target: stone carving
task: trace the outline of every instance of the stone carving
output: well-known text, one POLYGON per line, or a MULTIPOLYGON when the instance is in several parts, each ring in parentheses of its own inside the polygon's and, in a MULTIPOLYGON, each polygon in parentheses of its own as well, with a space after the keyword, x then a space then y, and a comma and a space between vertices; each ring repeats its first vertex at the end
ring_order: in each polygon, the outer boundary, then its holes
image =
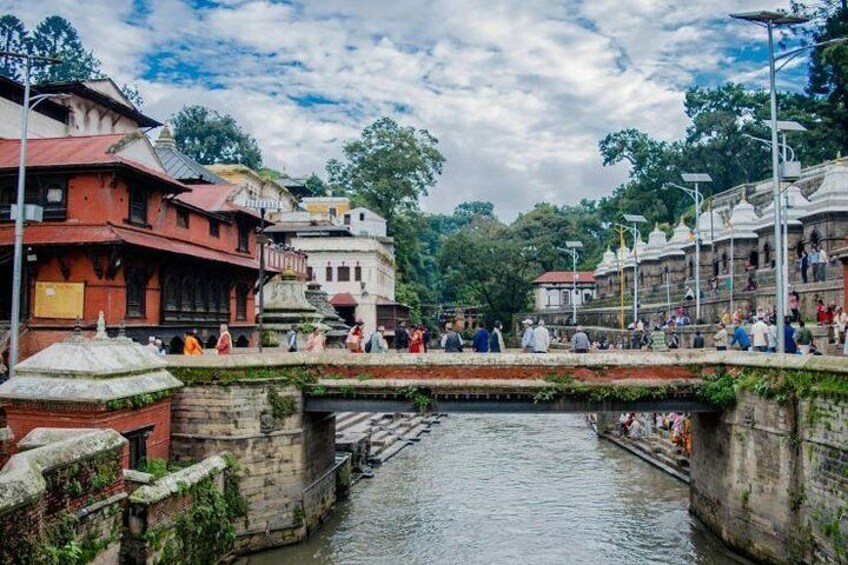
POLYGON ((276 424, 275 420, 272 415, 264 411, 260 416, 260 432, 264 434, 269 434, 275 430, 276 424))
POLYGON ((291 329, 297 330, 301 325, 308 324, 321 326, 325 330, 330 329, 322 324, 323 315, 305 298, 305 283, 286 273, 273 279, 264 286, 265 295, 263 324, 266 330, 272 334, 278 343, 284 343, 286 332, 291 329))
POLYGON ((106 330, 106 325, 104 311, 99 311, 95 335, 93 339, 98 340, 102 340, 109 339, 106 330))

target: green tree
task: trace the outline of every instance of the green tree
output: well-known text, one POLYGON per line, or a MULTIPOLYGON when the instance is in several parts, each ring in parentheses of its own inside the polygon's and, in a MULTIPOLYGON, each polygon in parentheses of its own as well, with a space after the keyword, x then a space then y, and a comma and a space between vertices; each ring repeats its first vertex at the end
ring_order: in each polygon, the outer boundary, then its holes
POLYGON ((314 172, 306 179, 305 184, 306 188, 309 195, 314 197, 325 196, 328 192, 328 185, 314 172))
POLYGON ((218 163, 241 164, 258 171, 262 165, 261 151, 255 139, 241 128, 233 117, 221 114, 204 106, 194 105, 185 107, 172 117, 175 143, 179 149, 201 164, 214 164, 218 163))
POLYGON ((418 211, 419 197, 427 195, 441 173, 445 159, 438 149, 438 140, 426 130, 400 125, 388 117, 383 117, 364 129, 360 138, 345 143, 343 149, 344 161, 331 159, 326 166, 330 186, 334 192, 350 195, 357 203, 368 207, 383 216, 393 226, 398 215, 418 211))
MULTIPOLYGON (((7 14, 0 17, 0 51, 4 51, 20 53, 27 51, 28 34, 24 24, 15 15, 7 14)), ((14 57, 4 56, 0 58, 0 74, 14 80, 22 81, 22 68, 21 59, 14 57)))
POLYGON ((36 55, 61 59, 63 63, 52 65, 37 65, 33 71, 33 79, 35 83, 48 82, 84 80, 100 77, 100 62, 91 51, 86 50, 77 31, 69 21, 59 16, 53 15, 45 18, 35 29, 31 35, 32 52, 36 55))
MULTIPOLYGON (((813 98, 826 102, 823 113, 824 125, 832 138, 836 140, 843 151, 848 147, 848 46, 845 42, 818 47, 812 50, 809 65, 809 80, 807 91, 813 98)), ((843 2, 829 10, 822 23, 813 33, 811 39, 817 43, 848 36, 848 9, 843 2)))

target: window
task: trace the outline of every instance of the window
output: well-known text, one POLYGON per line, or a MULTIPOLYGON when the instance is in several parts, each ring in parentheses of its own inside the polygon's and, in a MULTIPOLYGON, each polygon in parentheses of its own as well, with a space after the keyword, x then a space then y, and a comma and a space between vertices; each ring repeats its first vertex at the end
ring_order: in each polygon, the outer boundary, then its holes
POLYGON ((182 209, 178 209, 176 219, 177 226, 182 228, 189 229, 189 214, 188 210, 182 209))
POLYGON ((146 313, 146 291, 146 277, 143 269, 139 268, 127 268, 125 271, 126 295, 126 316, 129 318, 135 318, 144 317, 146 313))
POLYGON ((236 291, 236 320, 247 320, 248 288, 243 284, 238 284, 236 291))
POLYGON ((245 252, 249 252, 249 236, 250 232, 249 228, 245 225, 239 223, 238 230, 238 240, 237 251, 245 252))
POLYGON ((147 461, 147 439, 153 430, 153 426, 146 427, 123 434, 128 441, 129 453, 129 469, 137 469, 144 466, 147 461))
POLYGON ((728 256, 726 252, 722 254, 721 260, 722 264, 722 269, 725 273, 726 272, 728 271, 728 256))
POLYGON ((694 265, 692 260, 691 259, 688 263, 688 275, 690 279, 695 277, 694 276, 694 265))
POLYGON ((357 281, 362 281, 362 267, 358 265, 354 267, 354 280, 357 281))
POLYGON ((567 305, 571 304, 571 302, 570 291, 562 291, 561 294, 561 304, 563 305, 567 305))
POLYGON ((752 250, 749 255, 749 265, 751 268, 758 269, 759 267, 759 254, 757 250, 752 250))
POLYGON ((337 280, 340 282, 346 282, 350 281, 350 266, 339 266, 337 270, 337 280))
POLYGON ((325 279, 328 283, 333 281, 333 272, 332 268, 329 264, 326 268, 325 275, 325 279))
POLYGON ((768 266, 771 262, 771 247, 769 243, 765 243, 763 250, 764 264, 768 266))
POLYGON ((313 270, 311 266, 307 266, 306 272, 307 274, 307 280, 311 281, 314 280, 314 275, 313 270))
POLYGON ((350 225, 351 221, 351 217, 350 214, 345 214, 344 217, 344 222, 343 220, 344 225, 350 225))
POLYGON ((137 187, 131 187, 129 195, 129 221, 134 224, 147 225, 148 213, 148 194, 144 189, 137 187))
POLYGON ((330 218, 335 218, 337 215, 337 208, 335 207, 329 207, 328 212, 330 218))
MULTIPOLYGON (((67 177, 35 175, 29 174, 26 179, 25 202, 29 204, 36 204, 43 207, 43 220, 63 220, 66 216, 66 198, 68 182, 67 177)), ((11 204, 16 203, 17 185, 17 177, 9 177, 0 181, 0 220, 11 220, 11 204)))
POLYGON ((210 218, 209 221, 209 234, 211 237, 218 238, 220 237, 220 221, 210 218))
POLYGON ((365 221, 365 213, 360 213, 359 216, 359 220, 361 221, 365 221))
POLYGON ((815 230, 813 230, 810 235, 810 242, 813 247, 819 246, 820 242, 820 237, 819 233, 815 230))

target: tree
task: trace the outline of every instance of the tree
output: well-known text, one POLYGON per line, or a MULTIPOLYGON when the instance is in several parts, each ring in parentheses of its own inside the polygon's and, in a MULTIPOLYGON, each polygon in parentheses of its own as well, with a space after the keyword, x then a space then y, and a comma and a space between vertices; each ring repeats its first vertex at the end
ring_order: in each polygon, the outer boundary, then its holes
MULTIPOLYGON (((13 15, 8 14, 0 17, 0 51, 4 51, 21 53, 27 51, 27 31, 24 25, 18 18, 13 15)), ((22 72, 22 63, 20 58, 5 56, 0 59, 0 74, 14 80, 20 81, 23 79, 22 72)))
POLYGON ((258 171, 262 165, 261 151, 255 139, 241 128, 233 117, 221 114, 204 106, 193 105, 185 107, 172 117, 175 143, 179 149, 201 164, 214 164, 218 163, 241 164, 258 171))
POLYGON ((367 206, 387 219, 391 226, 400 214, 418 211, 419 197, 425 196, 441 174, 444 158, 437 148, 438 140, 425 129, 401 126, 388 117, 383 117, 364 129, 359 139, 346 142, 343 148, 344 161, 333 159, 328 162, 326 168, 332 190, 349 195, 358 203, 367 206))
MULTIPOLYGON (((809 81, 807 92, 815 99, 825 101, 824 115, 825 123, 832 137, 837 140, 842 151, 848 147, 848 46, 844 43, 817 47, 811 51, 809 67, 809 81)), ((833 9, 824 20, 823 24, 814 31, 811 39, 817 43, 848 36, 848 9, 843 1, 839 7, 833 9)))
POLYGON ((315 197, 326 196, 328 193, 328 186, 324 181, 313 172, 305 181, 305 186, 309 196, 315 197))
POLYGON ((137 85, 124 84, 120 89, 122 93, 135 107, 141 109, 144 105, 144 99, 138 89, 137 85))
POLYGON ((86 50, 76 29, 64 18, 53 15, 46 18, 40 23, 32 33, 31 39, 32 51, 36 56, 53 57, 63 60, 61 64, 36 66, 33 71, 33 79, 35 83, 48 82, 85 80, 100 77, 100 62, 91 51, 86 50))

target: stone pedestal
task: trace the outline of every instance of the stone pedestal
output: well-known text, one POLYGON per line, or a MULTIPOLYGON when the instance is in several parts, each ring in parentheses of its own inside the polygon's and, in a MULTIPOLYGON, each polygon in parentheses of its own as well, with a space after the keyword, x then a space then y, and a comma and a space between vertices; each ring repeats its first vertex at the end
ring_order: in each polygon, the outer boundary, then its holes
POLYGON ((307 284, 305 296, 308 302, 314 306, 323 317, 321 322, 329 328, 326 333, 326 346, 342 348, 348 332, 350 328, 344 322, 329 302, 327 293, 322 290, 320 284, 316 281, 312 281, 307 284))
POLYGON ((264 288, 264 318, 263 323, 265 331, 269 333, 268 341, 283 345, 286 333, 291 329, 302 331, 305 325, 320 326, 325 331, 331 329, 321 323, 324 316, 306 298, 306 285, 292 274, 285 272, 282 276, 276 277, 266 284, 264 288))

